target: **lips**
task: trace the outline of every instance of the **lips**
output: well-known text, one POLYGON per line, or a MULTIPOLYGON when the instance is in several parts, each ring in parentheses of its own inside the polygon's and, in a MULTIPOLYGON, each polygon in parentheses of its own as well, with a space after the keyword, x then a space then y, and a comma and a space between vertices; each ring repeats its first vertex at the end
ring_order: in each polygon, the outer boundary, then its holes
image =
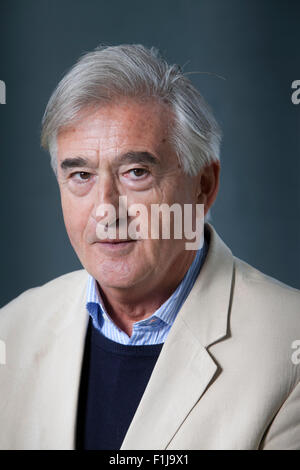
POLYGON ((95 245, 93 246, 98 247, 98 248, 101 252, 108 253, 111 255, 119 255, 128 253, 133 250, 136 245, 137 240, 133 239, 123 240, 119 240, 115 239, 113 240, 99 240, 93 244, 95 245))
POLYGON ((119 240, 115 239, 113 240, 102 240, 97 241, 97 243, 108 244, 120 244, 125 243, 138 241, 133 239, 123 240, 119 240))

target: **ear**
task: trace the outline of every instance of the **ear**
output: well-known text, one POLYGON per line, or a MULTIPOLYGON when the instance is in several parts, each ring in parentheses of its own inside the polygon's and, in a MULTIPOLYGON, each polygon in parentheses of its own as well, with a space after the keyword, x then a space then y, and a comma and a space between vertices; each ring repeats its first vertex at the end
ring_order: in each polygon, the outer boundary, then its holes
POLYGON ((218 161, 216 161, 204 167, 201 171, 199 175, 199 185, 198 198, 197 202, 204 204, 204 215, 208 212, 215 200, 218 192, 219 186, 220 164, 218 161))

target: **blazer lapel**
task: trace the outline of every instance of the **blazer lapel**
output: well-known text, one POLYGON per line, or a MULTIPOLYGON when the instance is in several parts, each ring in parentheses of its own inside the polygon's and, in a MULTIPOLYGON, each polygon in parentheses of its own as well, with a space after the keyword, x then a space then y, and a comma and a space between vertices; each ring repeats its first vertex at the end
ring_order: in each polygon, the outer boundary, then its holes
POLYGON ((176 323, 176 327, 172 331, 172 338, 168 338, 163 348, 140 404, 125 438, 121 449, 165 449, 187 415, 203 393, 216 372, 217 367, 205 349, 199 343, 180 318, 176 323))
POLYGON ((210 345, 225 338, 227 334, 228 315, 230 306, 234 270, 233 265, 233 257, 231 253, 211 227, 207 226, 210 239, 210 246, 208 254, 199 276, 191 292, 180 311, 173 325, 159 357, 140 403, 123 442, 121 449, 165 449, 191 410, 212 382, 217 372, 221 369, 207 350, 210 345))

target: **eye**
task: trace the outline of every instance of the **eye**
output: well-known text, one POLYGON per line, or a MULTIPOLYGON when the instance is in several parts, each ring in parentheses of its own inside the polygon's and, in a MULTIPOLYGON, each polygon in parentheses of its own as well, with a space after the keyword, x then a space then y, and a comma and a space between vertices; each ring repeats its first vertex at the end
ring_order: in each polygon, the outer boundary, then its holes
POLYGON ((148 175, 149 173, 149 171, 145 169, 141 168, 135 168, 128 171, 128 173, 132 175, 134 178, 132 179, 141 179, 143 177, 148 175))
POLYGON ((70 175, 73 180, 80 183, 89 181, 89 180, 91 177, 91 173, 87 172, 75 172, 70 175))

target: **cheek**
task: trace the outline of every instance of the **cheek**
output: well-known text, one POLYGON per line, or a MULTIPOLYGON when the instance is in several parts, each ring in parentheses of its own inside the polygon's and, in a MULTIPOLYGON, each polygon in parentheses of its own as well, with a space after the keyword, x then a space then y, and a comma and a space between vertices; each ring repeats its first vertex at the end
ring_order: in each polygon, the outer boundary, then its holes
POLYGON ((72 244, 77 243, 85 229, 87 222, 89 213, 82 203, 80 201, 71 199, 66 197, 62 197, 61 201, 64 221, 67 232, 72 244))

